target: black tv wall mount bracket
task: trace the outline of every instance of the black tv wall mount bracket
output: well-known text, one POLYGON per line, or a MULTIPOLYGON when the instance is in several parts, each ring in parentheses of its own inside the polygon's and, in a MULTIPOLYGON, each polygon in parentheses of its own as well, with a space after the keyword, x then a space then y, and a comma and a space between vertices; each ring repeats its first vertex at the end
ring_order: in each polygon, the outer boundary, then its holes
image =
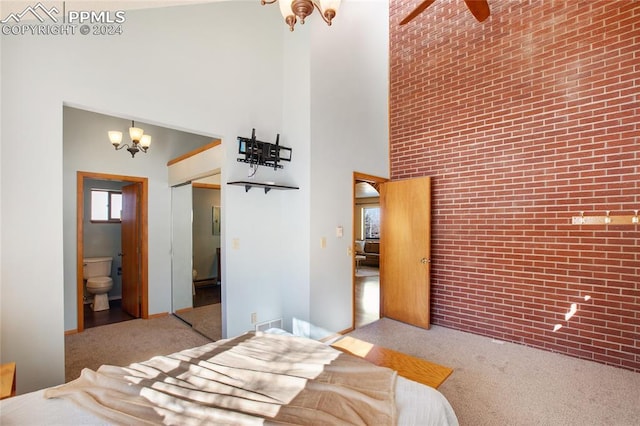
POLYGON ((275 143, 261 141, 256 139, 255 133, 255 129, 252 129, 252 136, 249 138, 238 136, 238 145, 239 143, 238 153, 244 156, 237 158, 237 161, 262 166, 272 167, 276 170, 284 167, 279 163, 282 161, 291 161, 292 149, 279 145, 279 134, 277 134, 275 143))

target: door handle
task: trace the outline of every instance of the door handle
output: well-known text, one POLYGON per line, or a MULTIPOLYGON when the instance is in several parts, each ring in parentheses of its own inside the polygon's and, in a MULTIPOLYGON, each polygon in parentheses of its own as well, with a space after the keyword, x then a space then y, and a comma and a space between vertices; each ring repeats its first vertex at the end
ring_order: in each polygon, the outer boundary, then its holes
POLYGON ((122 253, 118 253, 118 257, 119 256, 121 257, 125 255, 122 253))
POLYGON ((426 264, 431 263, 431 259, 423 258, 422 258, 420 262, 423 264, 426 264))

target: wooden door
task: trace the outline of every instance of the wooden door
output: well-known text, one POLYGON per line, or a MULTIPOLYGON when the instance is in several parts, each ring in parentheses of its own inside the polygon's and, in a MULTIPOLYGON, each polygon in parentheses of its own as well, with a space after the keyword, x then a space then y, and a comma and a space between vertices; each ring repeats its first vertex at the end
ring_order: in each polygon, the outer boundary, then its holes
POLYGON ((140 236, 139 213, 138 199, 140 190, 140 187, 138 183, 125 186, 122 189, 121 239, 122 251, 122 307, 124 311, 137 318, 141 317, 140 316, 141 282, 140 275, 140 236))
POLYGON ((430 327, 430 227, 431 220, 430 207, 430 177, 417 178, 383 183, 380 188, 381 216, 380 272, 381 298, 381 316, 386 317, 426 329, 430 327))

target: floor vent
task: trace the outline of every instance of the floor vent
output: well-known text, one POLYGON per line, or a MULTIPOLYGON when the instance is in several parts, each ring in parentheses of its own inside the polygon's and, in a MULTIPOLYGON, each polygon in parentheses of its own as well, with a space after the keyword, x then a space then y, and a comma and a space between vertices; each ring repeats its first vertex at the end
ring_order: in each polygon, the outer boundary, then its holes
POLYGON ((280 319, 275 319, 267 321, 262 322, 255 324, 255 330, 258 331, 265 331, 271 328, 276 328, 281 329, 283 328, 282 319, 283 318, 278 318, 280 319))

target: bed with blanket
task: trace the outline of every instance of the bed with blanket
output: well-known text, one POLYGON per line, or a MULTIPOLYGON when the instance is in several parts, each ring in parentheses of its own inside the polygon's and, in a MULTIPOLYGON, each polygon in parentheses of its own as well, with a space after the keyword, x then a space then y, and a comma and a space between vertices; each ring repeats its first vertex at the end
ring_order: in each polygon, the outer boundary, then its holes
POLYGON ((165 424, 180 425, 203 424, 267 424, 454 425, 459 424, 447 400, 437 390, 400 377, 392 370, 374 365, 360 358, 338 351, 323 343, 305 338, 273 333, 251 332, 243 335, 122 367, 103 365, 96 372, 85 368, 79 378, 62 385, 0 401, 0 423, 4 425, 17 424, 165 424))

